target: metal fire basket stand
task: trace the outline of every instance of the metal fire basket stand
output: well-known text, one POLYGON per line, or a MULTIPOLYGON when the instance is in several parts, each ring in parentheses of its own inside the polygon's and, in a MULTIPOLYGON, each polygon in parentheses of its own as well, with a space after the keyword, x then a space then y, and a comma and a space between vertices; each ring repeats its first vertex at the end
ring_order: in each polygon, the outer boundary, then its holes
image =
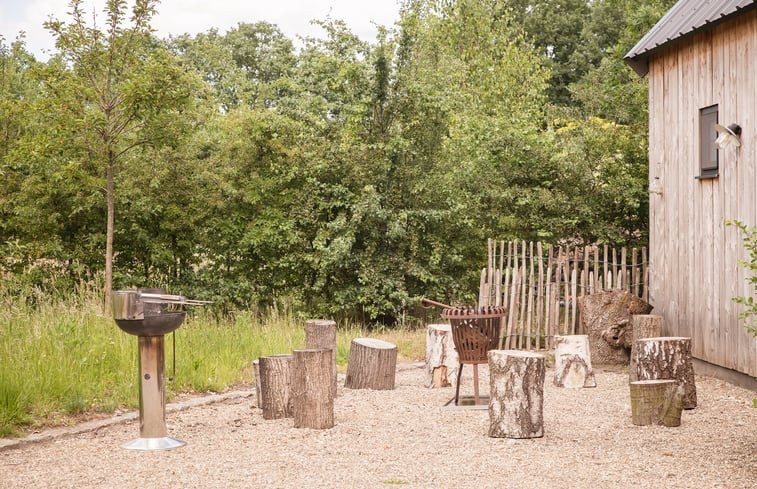
POLYGON ((181 296, 166 295, 162 289, 135 289, 112 291, 112 309, 114 319, 119 328, 128 333, 138 336, 139 356, 139 395, 140 437, 120 445, 124 448, 135 450, 168 450, 184 446, 185 442, 168 437, 165 416, 164 335, 177 329, 187 316, 185 311, 168 309, 170 305, 201 305, 209 302, 189 300, 181 296))
POLYGON ((444 308, 441 317, 450 321, 453 341, 459 356, 459 366, 455 396, 447 404, 453 401, 455 405, 478 406, 488 404, 489 396, 480 396, 479 387, 478 364, 488 364, 487 352, 498 347, 501 323, 508 312, 507 307, 493 306, 469 307, 454 307, 424 298, 423 302, 444 308), (459 396, 463 365, 468 364, 473 365, 474 396, 459 396))

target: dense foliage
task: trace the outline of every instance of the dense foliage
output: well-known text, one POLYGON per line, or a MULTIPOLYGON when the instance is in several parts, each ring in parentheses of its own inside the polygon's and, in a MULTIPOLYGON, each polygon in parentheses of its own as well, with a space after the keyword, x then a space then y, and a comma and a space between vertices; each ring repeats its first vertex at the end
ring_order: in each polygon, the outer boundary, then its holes
POLYGON ((137 0, 128 18, 126 0, 109 0, 104 31, 86 25, 82 16, 46 24, 58 41, 58 55, 39 63, 25 49, 22 36, 9 45, 0 37, 0 258, 11 287, 67 288, 79 279, 106 271, 107 216, 113 215, 113 287, 161 286, 232 308, 266 304, 284 295, 308 313, 391 322, 423 296, 468 303, 474 295, 486 237, 536 239, 548 242, 644 244, 647 236, 646 82, 633 75, 620 58, 670 6, 671 0, 497 0, 406 0, 398 24, 382 30, 374 43, 362 41, 337 19, 320 21, 325 36, 296 45, 269 22, 243 23, 223 34, 215 30, 163 40, 147 35, 155 0, 137 0))
POLYGON ((747 320, 744 325, 746 330, 757 338, 757 302, 755 302, 755 296, 757 296, 757 226, 750 227, 739 221, 728 221, 727 224, 738 227, 742 234, 742 244, 744 248, 749 254, 749 260, 741 261, 739 264, 747 270, 748 276, 746 279, 754 295, 740 296, 733 298, 734 302, 738 303, 744 306, 744 310, 740 313, 739 318, 747 320))

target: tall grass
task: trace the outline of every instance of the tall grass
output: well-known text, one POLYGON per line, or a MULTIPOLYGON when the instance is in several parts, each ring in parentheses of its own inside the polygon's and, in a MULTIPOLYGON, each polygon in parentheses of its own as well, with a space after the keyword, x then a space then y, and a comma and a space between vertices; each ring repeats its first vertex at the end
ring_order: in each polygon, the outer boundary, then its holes
MULTIPOLYGON (((33 298, 10 294, 0 290, 0 436, 13 436, 25 427, 69 423, 80 413, 111 412, 122 407, 133 408, 138 405, 138 372, 137 339, 121 331, 111 318, 103 315, 99 288, 83 284, 74 294, 65 298, 33 298)), ((166 336, 166 376, 173 375, 174 340, 176 373, 174 382, 168 382, 167 394, 169 399, 178 392, 222 391, 234 385, 254 381, 250 361, 260 356, 282 353, 304 347, 304 321, 283 305, 262 311, 247 311, 220 318, 203 309, 196 309, 175 333, 166 336)), ((386 330, 369 332, 356 325, 339 325, 337 342, 337 362, 343 371, 347 361, 351 338, 369 336, 396 342, 401 359, 418 359, 423 357, 423 335, 420 331, 402 330, 386 330)))

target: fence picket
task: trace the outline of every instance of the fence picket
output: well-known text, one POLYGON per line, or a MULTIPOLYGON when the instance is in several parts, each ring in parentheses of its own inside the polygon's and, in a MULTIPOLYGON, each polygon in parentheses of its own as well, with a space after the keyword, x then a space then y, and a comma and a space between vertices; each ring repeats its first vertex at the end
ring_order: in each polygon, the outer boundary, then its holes
POLYGON ((546 304, 545 309, 545 326, 544 330, 545 334, 545 347, 550 349, 550 344, 549 340, 551 332, 551 292, 552 268, 553 264, 552 247, 548 245, 547 254, 548 259, 545 286, 545 300, 546 304))
POLYGON ((583 329, 579 316, 577 301, 579 297, 611 289, 626 290, 648 301, 648 280, 649 274, 646 248, 616 249, 604 244, 602 250, 596 245, 579 247, 545 246, 540 242, 510 241, 488 239, 487 244, 487 264, 481 271, 479 302, 480 306, 495 305, 508 307, 508 316, 502 320, 499 348, 529 350, 554 347, 554 335, 582 333, 583 329))

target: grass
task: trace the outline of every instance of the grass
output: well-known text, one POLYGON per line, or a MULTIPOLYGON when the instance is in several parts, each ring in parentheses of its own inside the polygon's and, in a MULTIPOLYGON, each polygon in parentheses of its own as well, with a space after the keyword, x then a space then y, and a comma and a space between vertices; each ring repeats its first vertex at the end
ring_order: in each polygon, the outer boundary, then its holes
MULTIPOLYGON (((81 414, 109 413, 121 408, 134 408, 138 406, 137 376, 138 372, 137 339, 119 330, 112 319, 102 314, 98 291, 83 286, 70 300, 36 300, 36 306, 30 306, 28 298, 11 296, 0 290, 0 385, 0 437, 16 436, 25 429, 73 423, 81 414)), ((176 343, 176 380, 168 383, 167 396, 170 400, 176 393, 218 391, 254 381, 250 361, 260 356, 287 352, 304 346, 304 322, 286 308, 272 308, 265 311, 248 311, 220 319, 199 308, 174 334, 166 336, 166 376, 173 375, 173 343, 176 343)), ((423 359, 426 338, 421 330, 399 329, 365 330, 356 324, 339 325, 337 339, 337 360, 340 370, 345 370, 351 338, 366 336, 387 340, 397 344, 399 361, 423 359)))

